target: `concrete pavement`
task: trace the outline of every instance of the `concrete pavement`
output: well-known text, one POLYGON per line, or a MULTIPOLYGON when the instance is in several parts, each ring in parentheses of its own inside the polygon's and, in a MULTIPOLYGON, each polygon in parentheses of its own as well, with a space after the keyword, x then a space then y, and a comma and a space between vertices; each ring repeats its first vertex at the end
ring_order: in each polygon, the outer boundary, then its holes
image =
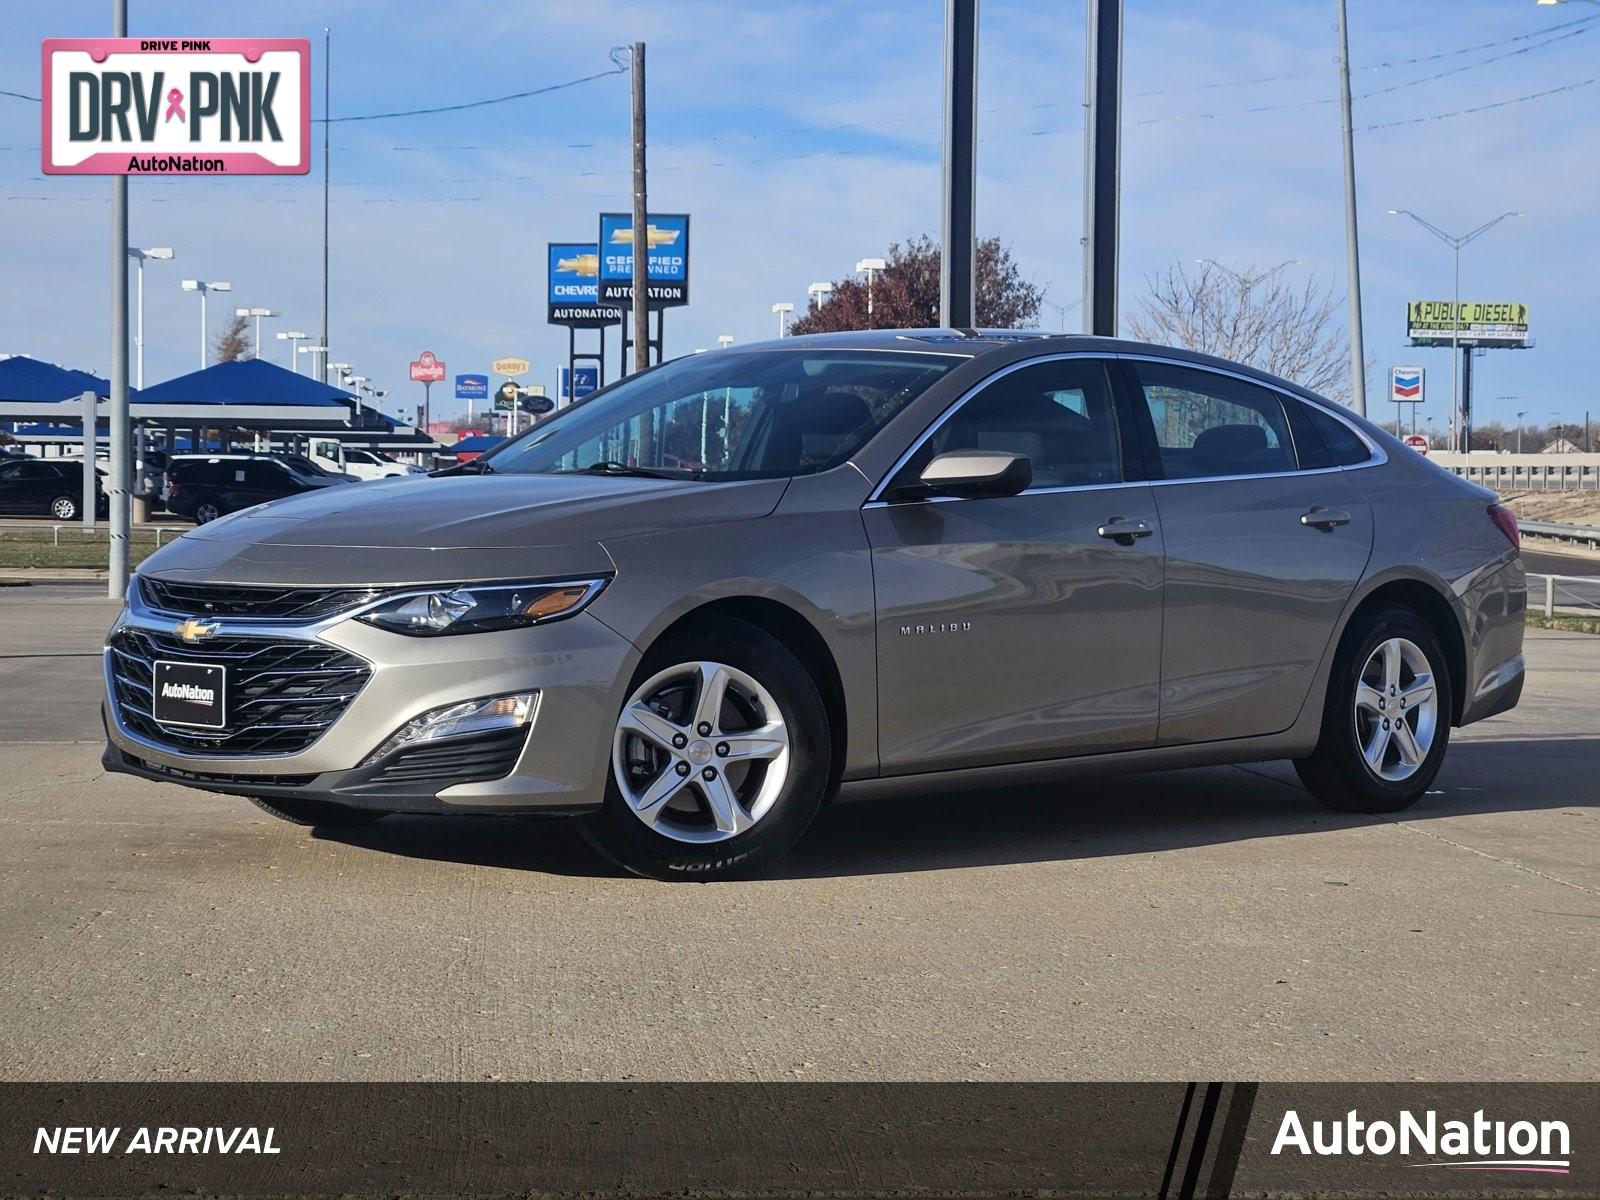
POLYGON ((277 822, 241 801, 100 773, 96 642, 113 611, 91 588, 0 589, 0 823, 8 862, 0 877, 0 1078, 14 1079, 1267 1079, 1596 1079, 1600 982, 1600 638, 1530 631, 1528 693, 1515 712, 1458 733, 1436 791, 1401 819, 1344 817, 1322 811, 1283 765, 1202 770, 1013 792, 841 804, 827 811, 773 879, 740 884, 668 885, 615 876, 565 824, 458 818, 391 818, 360 831, 312 832, 277 822))

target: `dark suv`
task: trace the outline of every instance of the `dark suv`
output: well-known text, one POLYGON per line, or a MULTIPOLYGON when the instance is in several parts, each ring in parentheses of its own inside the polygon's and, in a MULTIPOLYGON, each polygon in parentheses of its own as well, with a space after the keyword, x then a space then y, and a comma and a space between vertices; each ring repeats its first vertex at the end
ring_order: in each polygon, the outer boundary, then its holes
POLYGON ((196 524, 204 524, 225 514, 268 501, 317 490, 334 482, 332 478, 316 477, 298 472, 281 460, 264 456, 218 455, 201 458, 175 458, 167 471, 166 506, 174 514, 192 519, 196 524))
MULTIPOLYGON (((24 455, 6 455, 0 458, 0 514, 46 514, 62 521, 73 521, 82 517, 83 469, 82 460, 43 459, 24 455)), ((101 484, 97 494, 97 514, 107 513, 108 501, 101 484)))

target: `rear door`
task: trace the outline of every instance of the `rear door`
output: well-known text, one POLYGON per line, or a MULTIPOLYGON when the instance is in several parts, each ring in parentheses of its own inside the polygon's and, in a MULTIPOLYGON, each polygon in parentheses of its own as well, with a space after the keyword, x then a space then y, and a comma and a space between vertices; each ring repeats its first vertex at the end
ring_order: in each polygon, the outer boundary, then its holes
POLYGON ((1169 745, 1266 735, 1284 730, 1296 720, 1339 617, 1368 562, 1374 533, 1370 508, 1343 471, 1307 445, 1303 467, 1286 405, 1299 404, 1244 378, 1208 369, 1153 360, 1126 359, 1125 364, 1143 434, 1167 552, 1159 744, 1169 745))
POLYGON ((953 407, 885 482, 913 481, 936 454, 965 449, 1004 450, 1026 454, 1033 466, 1034 486, 1013 497, 867 504, 863 514, 871 550, 876 592, 881 764, 890 773, 1032 760, 1153 745, 1157 729, 1163 547, 1150 486, 1125 469, 1120 420, 1106 362, 1086 357, 1029 360, 1000 374, 953 407))

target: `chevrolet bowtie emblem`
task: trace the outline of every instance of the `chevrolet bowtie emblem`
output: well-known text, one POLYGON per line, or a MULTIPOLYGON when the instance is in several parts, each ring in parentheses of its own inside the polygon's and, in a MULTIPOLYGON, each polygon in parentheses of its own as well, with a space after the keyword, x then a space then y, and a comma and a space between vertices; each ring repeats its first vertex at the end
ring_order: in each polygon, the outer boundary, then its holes
MULTIPOLYGON (((647 248, 654 249, 660 246, 676 244, 683 230, 677 229, 664 229, 649 223, 646 229, 647 248)), ((632 226, 613 229, 610 240, 612 244, 624 244, 631 243, 633 239, 632 226)))
POLYGON ((185 642, 190 644, 197 643, 214 635, 219 630, 219 623, 211 622, 190 618, 174 626, 173 633, 185 642))

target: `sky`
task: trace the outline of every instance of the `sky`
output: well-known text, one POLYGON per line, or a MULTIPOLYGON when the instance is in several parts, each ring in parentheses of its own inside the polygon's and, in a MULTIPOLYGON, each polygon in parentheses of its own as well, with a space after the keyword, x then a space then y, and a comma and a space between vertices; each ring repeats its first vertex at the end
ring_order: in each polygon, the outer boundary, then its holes
MULTIPOLYGON (((303 36, 313 38, 314 116, 322 117, 323 27, 332 33, 331 341, 333 354, 390 391, 389 408, 422 401, 406 364, 429 348, 455 372, 486 371, 494 357, 523 356, 552 391, 568 333, 544 323, 545 243, 593 239, 598 213, 630 207, 629 80, 620 72, 540 96, 455 113, 360 121, 343 118, 478 100, 609 71, 613 46, 646 41, 651 210, 692 213, 691 305, 666 313, 667 355, 775 334, 774 301, 805 305, 808 282, 838 278, 898 240, 938 230, 943 6, 938 0, 654 0, 277 1, 273 4, 129 2, 132 36, 303 36)), ((1460 234, 1507 210, 1522 210, 1462 252, 1463 298, 1528 302, 1536 348, 1490 352, 1475 360, 1476 421, 1600 418, 1591 312, 1600 294, 1600 2, 1536 6, 1532 0, 1348 0, 1370 412, 1387 419, 1387 368, 1417 362, 1429 371, 1424 421, 1447 423, 1450 352, 1405 347, 1405 301, 1450 296, 1451 251, 1389 208, 1410 209, 1460 234)), ((1289 278, 1347 289, 1334 0, 1126 0, 1120 302, 1125 321, 1156 271, 1210 257, 1240 271, 1292 261, 1289 278)), ((209 307, 213 334, 236 304, 281 311, 265 328, 265 356, 289 363, 276 329, 321 329, 321 145, 310 176, 148 179, 130 183, 130 237, 135 246, 173 246, 177 259, 145 268, 146 382, 157 382, 197 366, 199 311, 181 278, 231 281, 209 307)), ((1001 237, 1052 304, 1071 306, 1081 292, 1083 18, 1078 4, 981 0, 978 228, 1001 237)), ((41 174, 38 104, 0 94, 0 349, 105 373, 109 364, 108 180, 41 174)), ((109 33, 110 0, 10 6, 0 50, 0 90, 39 95, 41 38, 109 33)), ((448 387, 434 386, 434 418, 455 409, 448 387)), ((1058 330, 1064 317, 1047 304, 1040 324, 1058 330)))

